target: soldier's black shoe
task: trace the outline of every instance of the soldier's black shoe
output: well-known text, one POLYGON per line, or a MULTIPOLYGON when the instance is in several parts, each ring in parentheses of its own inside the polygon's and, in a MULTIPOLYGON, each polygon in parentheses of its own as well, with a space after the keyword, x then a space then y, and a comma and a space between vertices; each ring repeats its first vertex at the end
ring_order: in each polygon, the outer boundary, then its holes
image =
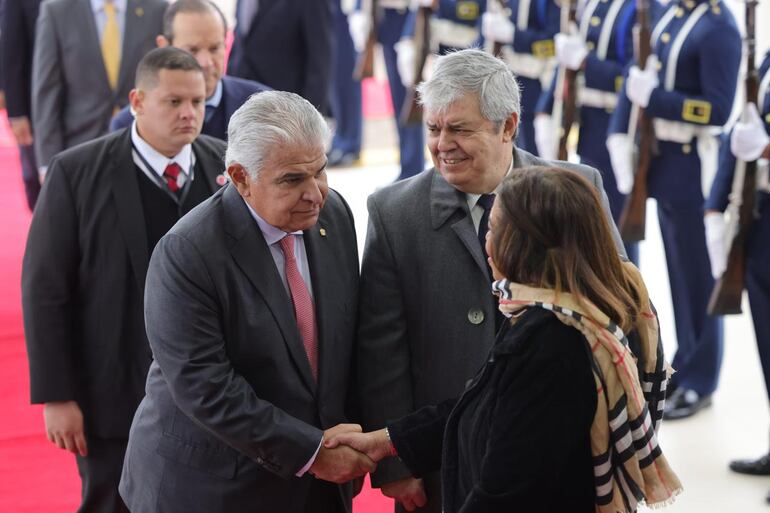
POLYGON ((332 149, 327 156, 327 167, 349 167, 355 164, 359 161, 360 155, 359 153, 344 152, 339 149, 332 149))
POLYGON ((667 420, 675 420, 689 417, 701 410, 711 405, 712 400, 710 395, 699 395, 696 391, 680 387, 670 395, 666 402, 663 418, 667 420))
POLYGON ((770 476, 770 454, 767 454, 757 459, 751 460, 746 459, 742 460, 734 460, 729 463, 729 468, 733 471, 742 474, 762 476, 770 476))

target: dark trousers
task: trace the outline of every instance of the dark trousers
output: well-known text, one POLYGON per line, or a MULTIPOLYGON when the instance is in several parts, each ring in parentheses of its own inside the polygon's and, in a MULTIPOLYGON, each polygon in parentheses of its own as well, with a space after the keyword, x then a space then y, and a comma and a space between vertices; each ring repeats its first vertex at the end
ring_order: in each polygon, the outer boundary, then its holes
POLYGON ((356 61, 356 54, 350 34, 346 15, 342 12, 339 0, 335 5, 334 20, 335 41, 333 82, 331 86, 331 102, 332 114, 335 120, 335 131, 331 149, 338 149, 346 153, 360 153, 362 141, 362 96, 361 83, 353 79, 353 74, 356 61))
POLYGON ((306 513, 346 513, 346 509, 343 505, 342 497, 338 485, 317 479, 312 482, 308 497, 304 511, 306 513))
POLYGON ((535 155, 538 155, 535 138, 534 121, 534 117, 538 100, 542 92, 542 86, 539 79, 533 79, 525 77, 517 77, 521 90, 521 111, 516 142, 517 147, 521 148, 535 155))
POLYGON ((128 439, 106 439, 91 437, 87 437, 88 451, 88 457, 76 456, 78 469, 82 484, 81 501, 78 513, 129 513, 118 492, 118 485, 120 480, 128 439))
POLYGON ((399 116, 406 97, 406 90, 402 83, 397 67, 397 58, 394 45, 401 37, 403 28, 407 15, 406 11, 386 8, 381 22, 378 27, 378 39, 381 44, 390 87, 391 97, 399 139, 401 173, 397 179, 403 179, 420 173, 424 168, 424 140, 422 124, 405 126, 399 123, 399 116))
POLYGON ((672 364, 676 372, 672 379, 672 384, 693 390, 703 395, 711 394, 716 389, 721 365, 723 348, 722 318, 707 315, 707 303, 714 285, 706 247, 702 205, 687 203, 672 203, 663 199, 658 199, 658 214, 667 263, 676 328, 678 346, 672 364))
POLYGON ((38 175, 38 169, 34 152, 33 145, 27 146, 19 146, 19 151, 22 175, 28 207, 32 212, 36 203, 41 187, 38 175))
POLYGON ((752 225, 747 242, 746 285, 755 332, 758 350, 768 396, 770 399, 770 321, 770 264, 770 212, 770 194, 760 193, 759 209, 760 217, 752 225))

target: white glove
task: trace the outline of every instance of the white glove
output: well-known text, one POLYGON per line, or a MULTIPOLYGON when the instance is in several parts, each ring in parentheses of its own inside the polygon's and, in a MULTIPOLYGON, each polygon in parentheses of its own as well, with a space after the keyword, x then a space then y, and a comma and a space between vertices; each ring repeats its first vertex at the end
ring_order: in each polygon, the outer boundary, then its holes
POLYGON ((414 41, 410 39, 401 39, 394 45, 397 55, 397 67, 402 83, 405 87, 410 87, 414 85, 415 81, 415 71, 416 51, 414 41))
POLYGON ((548 114, 543 113, 536 115, 533 123, 535 131, 535 140, 538 152, 540 157, 547 160, 553 160, 556 158, 557 132, 552 116, 548 114))
POLYGON ((745 109, 742 118, 735 126, 731 136, 730 147, 732 152, 737 158, 747 162, 751 162, 757 160, 762 154, 770 142, 770 138, 765 129, 764 124, 760 116, 754 103, 749 103, 745 109))
POLYGON ((555 35, 554 39, 555 45, 555 51, 559 64, 570 70, 579 70, 589 52, 581 36, 576 33, 567 35, 560 33, 555 35))
POLYGON ((434 0, 416 0, 416 3, 417 7, 429 7, 433 8, 434 0))
POLYGON ((348 17, 348 22, 349 30, 355 50, 360 53, 364 50, 371 29, 370 16, 359 10, 358 10, 351 13, 348 17))
POLYGON ((705 215, 704 220, 707 248, 710 260, 712 276, 716 279, 722 276, 726 268, 727 252, 725 237, 726 227, 726 222, 722 213, 714 212, 710 212, 705 215))
POLYGON ((657 69, 658 61, 657 56, 651 54, 647 61, 647 65, 643 71, 634 65, 630 70, 628 78, 626 82, 626 92, 629 99, 634 103, 644 108, 648 106, 650 97, 652 92, 659 84, 658 73, 657 69))
POLYGON ((612 134, 607 139, 606 143, 616 181, 618 191, 623 194, 629 194, 633 188, 634 178, 634 174, 632 162, 633 150, 633 142, 627 134, 612 134))
POLYGON ((502 13, 485 12, 482 16, 482 35, 487 40, 505 44, 512 44, 514 36, 515 28, 509 17, 506 16, 502 13))

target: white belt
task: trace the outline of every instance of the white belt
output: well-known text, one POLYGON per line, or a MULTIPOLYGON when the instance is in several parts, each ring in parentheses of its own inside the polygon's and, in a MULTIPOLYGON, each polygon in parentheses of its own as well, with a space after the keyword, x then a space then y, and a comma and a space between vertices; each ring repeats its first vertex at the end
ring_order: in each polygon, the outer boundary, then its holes
POLYGON ((388 8, 395 9, 404 10, 409 8, 410 0, 380 0, 378 3, 379 6, 383 8, 388 8))
POLYGON ((583 86, 577 89, 577 103, 581 106, 605 109, 614 109, 618 104, 617 93, 583 86))
POLYGON ((533 79, 541 79, 544 75, 552 73, 555 59, 543 59, 527 53, 515 53, 511 45, 505 45, 502 49, 501 53, 503 59, 515 75, 533 79))
POLYGON ((672 121, 654 117, 653 122, 655 134, 658 140, 684 144, 692 143, 693 138, 697 138, 697 150, 701 167, 700 171, 702 191, 704 198, 708 197, 712 183, 717 171, 719 147, 718 135, 722 132, 722 128, 717 126, 699 126, 688 123, 672 121))
POLYGON ((479 31, 477 28, 453 22, 454 21, 433 17, 430 22, 431 37, 434 43, 457 48, 470 48, 479 38, 479 31))

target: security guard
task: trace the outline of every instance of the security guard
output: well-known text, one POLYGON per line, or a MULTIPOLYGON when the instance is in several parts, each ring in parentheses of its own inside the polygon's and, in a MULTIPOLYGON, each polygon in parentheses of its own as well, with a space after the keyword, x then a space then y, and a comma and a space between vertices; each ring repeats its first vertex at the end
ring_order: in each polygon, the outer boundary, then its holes
MULTIPOLYGON (((423 129, 421 125, 406 126, 399 123, 399 115, 406 97, 406 86, 413 86, 414 78, 407 80, 401 75, 396 52, 396 45, 402 35, 409 12, 409 0, 377 0, 377 25, 376 29, 377 39, 381 46, 390 88, 391 96, 399 139, 400 161, 401 170, 398 179, 408 178, 422 171, 424 167, 424 142, 423 129)), ((349 17, 350 32, 357 50, 362 51, 371 28, 372 6, 371 0, 357 0, 357 8, 349 17)), ((414 70, 409 73, 414 76, 414 70)))
MULTIPOLYGON (((579 108, 579 134, 577 150, 581 162, 601 170, 605 190, 608 196, 613 217, 617 224, 632 183, 618 185, 613 172, 608 151, 605 144, 610 117, 618 102, 618 92, 622 87, 624 71, 634 55, 633 27, 636 21, 636 0, 590 0, 582 11, 576 29, 570 34, 558 34, 554 37, 557 60, 562 68, 578 71, 576 100, 579 108)), ((555 76, 549 88, 541 96, 536 107, 536 118, 534 124, 540 155, 546 158, 555 158, 558 132, 553 124, 560 124, 561 120, 551 118, 557 80, 555 76)), ((625 249, 630 260, 638 265, 638 243, 625 243, 625 249)), ((653 18, 660 15, 661 6, 653 0, 651 8, 653 18)))
POLYGON ((711 404, 711 396, 717 385, 722 356, 722 319, 707 315, 707 303, 714 284, 707 252, 703 219, 703 205, 717 168, 719 144, 717 137, 729 117, 734 98, 741 57, 741 37, 732 14, 722 0, 678 0, 671 3, 652 30, 653 54, 642 71, 637 65, 630 68, 618 106, 611 119, 607 146, 619 184, 632 181, 632 141, 627 129, 637 125, 631 120, 632 103, 645 109, 646 114, 652 118, 658 151, 652 158, 648 178, 649 195, 657 200, 658 216, 667 260, 678 347, 672 363, 677 372, 672 378, 664 418, 673 419, 687 417, 711 404))
POLYGON ((332 84, 330 90, 330 103, 335 123, 334 137, 327 157, 328 167, 347 166, 355 164, 359 159, 362 142, 362 95, 361 82, 353 78, 357 55, 348 25, 348 16, 355 7, 356 0, 335 0, 334 5, 334 28, 335 50, 333 64, 332 84))
MULTIPOLYGON (((706 205, 705 226, 714 277, 721 275, 726 265, 727 248, 725 241, 725 222, 723 214, 728 205, 735 169, 746 162, 758 159, 757 199, 756 210, 760 215, 752 223, 746 244, 746 268, 745 283, 747 288, 759 354, 767 392, 770 398, 770 308, 770 201, 770 182, 768 178, 768 159, 770 152, 770 51, 759 68, 760 85, 758 98, 760 109, 759 113, 755 105, 750 104, 741 122, 735 127, 728 142, 721 147, 719 168, 706 205)), ((735 472, 754 475, 770 475, 770 453, 755 460, 738 460, 730 463, 730 468, 735 472)))
POLYGON ((553 0, 488 0, 487 10, 482 17, 482 34, 489 47, 494 42, 503 43, 501 55, 515 74, 522 90, 521 102, 522 108, 522 116, 516 145, 533 154, 539 154, 535 139, 534 116, 536 105, 544 87, 549 86, 556 65, 554 45, 554 37, 560 30, 560 6, 553 0))

